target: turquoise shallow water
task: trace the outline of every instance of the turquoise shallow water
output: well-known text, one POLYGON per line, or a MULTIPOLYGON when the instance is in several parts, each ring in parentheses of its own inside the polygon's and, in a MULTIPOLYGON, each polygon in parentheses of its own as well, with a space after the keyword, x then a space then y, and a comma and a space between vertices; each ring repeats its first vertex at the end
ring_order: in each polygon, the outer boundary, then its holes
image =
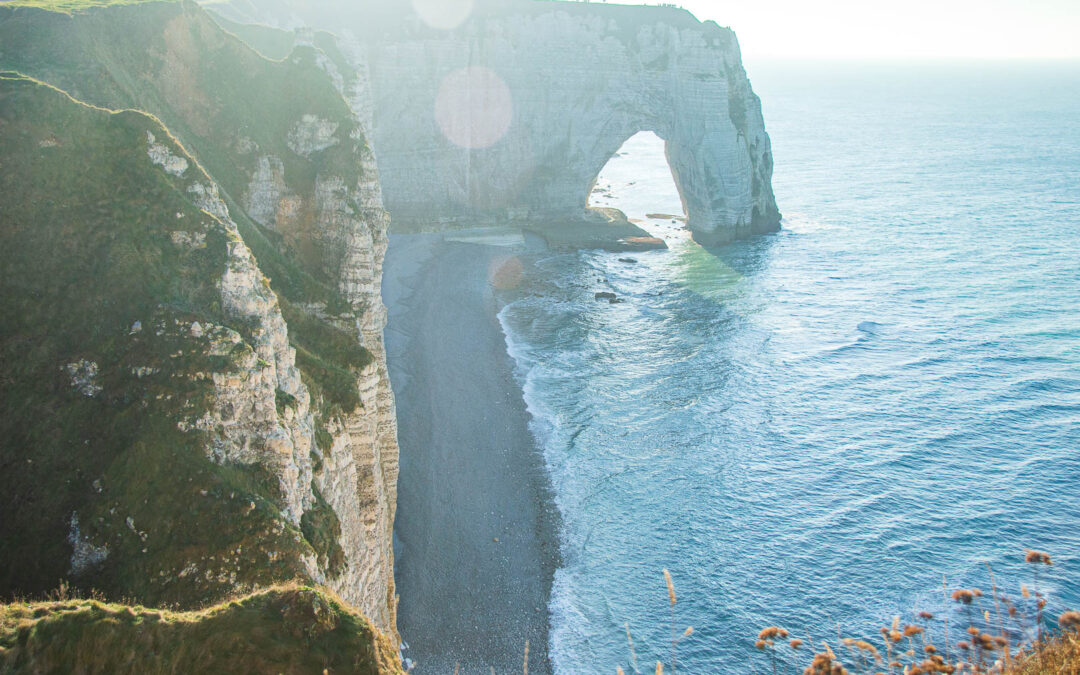
MULTIPOLYGON (((623 624, 630 623, 643 673, 669 652, 668 606, 661 568, 671 569, 679 595, 677 623, 696 630, 679 648, 679 673, 745 673, 769 669, 751 645, 758 629, 775 622, 816 641, 835 639, 838 624, 847 635, 872 636, 895 615, 926 609, 941 614, 941 585, 989 587, 985 561, 991 564, 1004 591, 1015 596, 1032 575, 1020 560, 1024 547, 1045 548, 1056 562, 1039 580, 1055 616, 1064 607, 1080 608, 1080 65, 751 65, 750 76, 762 99, 776 158, 775 190, 785 219, 782 233, 707 252, 666 222, 648 225, 670 241, 671 251, 635 255, 636 265, 596 252, 543 256, 534 289, 501 313, 562 513, 564 566, 557 574, 551 607, 553 653, 558 673, 632 671, 623 624), (592 299, 596 291, 614 291, 627 302, 611 306, 592 299)), ((680 209, 656 139, 639 135, 605 171, 600 183, 631 216, 680 209)))

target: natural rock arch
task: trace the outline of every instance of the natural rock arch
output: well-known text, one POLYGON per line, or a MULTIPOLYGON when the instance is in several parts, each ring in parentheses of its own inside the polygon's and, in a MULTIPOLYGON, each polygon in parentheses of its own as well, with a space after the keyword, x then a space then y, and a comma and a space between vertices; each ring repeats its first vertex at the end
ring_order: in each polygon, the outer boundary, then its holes
MULTIPOLYGON (((248 18, 290 27, 309 26, 334 32, 350 65, 361 72, 366 91, 358 93, 357 102, 369 119, 386 204, 398 228, 456 221, 472 225, 525 221, 535 226, 551 220, 580 217, 596 174, 624 141, 638 131, 651 130, 667 142, 669 162, 684 202, 690 227, 701 242, 718 243, 779 228, 780 217, 771 188, 772 155, 759 104, 743 69, 735 33, 677 8, 531 0, 476 0, 471 16, 453 29, 429 26, 402 1, 348 3, 338 0, 258 0, 259 12, 248 18), (480 70, 495 76, 511 101, 508 119, 479 124, 481 136, 498 126, 496 138, 470 148, 450 140, 436 113, 441 90, 461 72, 480 70)), ((474 96, 463 99, 499 101, 485 75, 474 96)), ((490 112, 490 105, 454 118, 455 124, 474 122, 490 112)), ((244 19, 244 3, 230 3, 234 18, 244 19)))
POLYGON ((759 102, 746 77, 734 33, 711 22, 700 23, 685 11, 669 8, 504 1, 480 11, 456 31, 435 31, 419 25, 377 43, 371 51, 370 69, 374 94, 374 139, 388 208, 399 223, 422 222, 437 217, 470 221, 543 220, 579 216, 598 173, 624 142, 639 131, 652 131, 666 141, 668 159, 692 229, 700 240, 716 243, 778 228, 779 217, 771 187, 772 157, 759 102), (442 77, 458 68, 488 68, 504 80, 513 102, 513 117, 505 135, 489 147, 466 149, 447 141, 433 113, 442 77))
POLYGON ((594 180, 588 199, 588 208, 592 210, 616 207, 626 210, 625 214, 632 223, 645 216, 663 214, 685 221, 685 210, 665 150, 667 144, 652 131, 643 131, 630 136, 607 161, 594 180))

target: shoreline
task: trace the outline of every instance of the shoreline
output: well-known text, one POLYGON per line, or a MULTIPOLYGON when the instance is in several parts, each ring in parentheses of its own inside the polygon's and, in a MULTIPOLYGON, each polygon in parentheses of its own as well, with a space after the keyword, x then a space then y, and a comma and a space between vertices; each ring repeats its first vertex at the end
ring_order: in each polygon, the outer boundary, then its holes
POLYGON ((388 366, 396 398, 401 452, 397 517, 394 533, 396 587, 400 595, 398 627, 408 647, 403 655, 416 663, 415 674, 451 673, 458 664, 462 673, 521 672, 526 639, 530 644, 529 673, 552 673, 548 652, 550 594, 554 574, 559 565, 558 518, 543 457, 529 426, 530 419, 497 313, 501 307, 488 275, 501 260, 521 252, 522 248, 451 240, 439 234, 392 235, 384 266, 383 297, 389 313, 386 337, 388 366))

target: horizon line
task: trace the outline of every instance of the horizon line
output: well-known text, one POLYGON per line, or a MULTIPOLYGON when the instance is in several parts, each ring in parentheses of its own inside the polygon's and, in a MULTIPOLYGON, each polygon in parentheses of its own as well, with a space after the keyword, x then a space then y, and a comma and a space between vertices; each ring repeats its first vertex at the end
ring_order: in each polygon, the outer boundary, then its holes
POLYGON ((846 62, 856 61, 885 63, 890 62, 943 62, 966 63, 978 62, 984 63, 1028 62, 1074 63, 1080 65, 1080 55, 1074 56, 995 56, 985 55, 967 56, 945 55, 809 55, 783 54, 757 54, 743 50, 742 57, 744 61, 751 59, 756 61, 767 60, 777 61, 846 62))

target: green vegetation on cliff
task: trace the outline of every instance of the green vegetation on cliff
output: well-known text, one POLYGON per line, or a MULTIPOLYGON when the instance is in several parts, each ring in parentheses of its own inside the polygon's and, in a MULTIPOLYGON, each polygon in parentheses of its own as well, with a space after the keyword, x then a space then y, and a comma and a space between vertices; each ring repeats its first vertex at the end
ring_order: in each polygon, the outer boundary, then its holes
POLYGON ((393 645, 374 630, 369 622, 323 590, 307 587, 278 587, 199 611, 182 613, 78 600, 0 606, 0 673, 83 673, 87 675, 223 673, 353 673, 359 675, 390 675, 401 672, 393 645))
MULTIPOLYGON (((193 608, 254 587, 311 577, 310 560, 331 580, 343 570, 339 519, 320 497, 298 527, 283 516, 281 477, 257 464, 219 463, 207 458, 213 434, 180 428, 207 411, 214 389, 208 374, 238 369, 260 339, 245 322, 229 322, 222 313, 220 285, 232 237, 242 237, 275 291, 316 413, 314 434, 323 452, 329 448, 328 422, 361 406, 356 376, 373 361, 354 327, 365 308, 351 306, 338 291, 344 264, 341 233, 328 228, 342 215, 318 211, 327 193, 352 215, 365 210, 348 197, 370 152, 348 106, 318 64, 321 54, 310 46, 274 63, 221 29, 195 3, 16 0, 0 5, 0 69, 13 71, 0 82, 0 194, 19 196, 0 200, 0 309, 8 318, 0 328, 0 490, 0 593, 40 594, 66 578, 111 597, 193 608), (280 218, 273 200, 259 222, 246 211, 259 200, 252 178, 269 159, 279 162, 272 180, 291 210, 280 218), (216 182, 239 232, 228 233, 192 190, 194 182, 209 185, 216 182), (183 179, 154 164, 148 154, 148 134, 191 167, 183 179), (193 335, 195 324, 240 335, 240 344, 221 349, 222 334, 193 335)), ((297 400, 279 390, 277 414, 290 416, 297 400)))
MULTIPOLYGON (((313 320, 298 322, 291 336, 304 355, 299 366, 315 389, 312 395, 326 394, 327 410, 360 405, 340 395, 344 377, 355 376, 353 352, 364 349, 355 336, 348 336, 354 343, 344 351, 314 352, 310 346, 320 337, 304 335, 306 329, 327 322, 308 311, 311 306, 323 307, 332 315, 351 311, 338 290, 343 254, 332 233, 320 230, 316 185, 319 177, 337 177, 343 186, 355 185, 362 175, 358 158, 369 151, 350 109, 318 63, 320 55, 314 48, 301 47, 282 60, 270 61, 221 28, 194 2, 149 2, 134 6, 111 6, 109 1, 73 0, 82 11, 73 16, 41 9, 63 10, 62 1, 15 0, 19 5, 0 4, 0 68, 24 73, 70 92, 75 98, 109 108, 133 108, 155 114, 186 145, 219 186, 244 239, 279 297, 292 303, 294 317, 305 312, 313 320), (280 161, 280 186, 295 212, 275 214, 276 204, 266 204, 261 224, 245 210, 249 203, 260 201, 252 192, 253 177, 262 165, 272 167, 267 158, 280 161), (313 144, 298 125, 305 119, 324 122, 333 132, 313 144)), ((346 207, 360 212, 360 205, 350 204, 346 207)))
POLYGON ((266 58, 277 61, 286 59, 294 50, 296 41, 294 32, 254 23, 239 23, 231 21, 213 12, 213 19, 228 32, 238 37, 266 58))
POLYGON ((99 7, 140 4, 148 2, 169 2, 174 0, 5 0, 4 4, 8 7, 28 7, 42 9, 54 12, 71 13, 83 11, 99 7))
MULTIPOLYGON (((373 359, 359 335, 375 271, 387 220, 376 196, 371 154, 356 118, 327 72, 328 57, 315 47, 298 47, 280 60, 268 60, 216 24, 197 4, 186 1, 13 0, 0 5, 0 305, 0 431, 0 595, 38 597, 63 582, 102 599, 192 610, 281 583, 332 583, 348 598, 367 591, 357 573, 365 564, 337 510, 348 503, 348 480, 319 492, 327 452, 351 453, 342 438, 346 417, 361 408, 359 376, 370 377, 373 359)), ((289 589, 190 614, 173 614, 89 603, 67 608, 36 606, 31 617, 14 605, 0 610, 0 672, 343 672, 397 672, 393 644, 373 637, 369 624, 317 593, 313 611, 267 613, 267 608, 307 606, 289 589)), ((373 617, 392 635, 393 622, 373 617)))
POLYGON ((180 430, 180 421, 202 415, 214 390, 204 373, 238 370, 257 339, 243 322, 230 321, 222 312, 219 283, 226 270, 230 232, 196 203, 190 187, 209 181, 155 118, 135 111, 115 112, 89 107, 50 87, 19 75, 0 75, 0 194, 19 197, 0 199, 0 311, 6 319, 0 323, 0 537, 3 542, 2 592, 40 593, 66 578, 86 578, 88 584, 112 597, 133 597, 147 603, 198 606, 233 592, 304 576, 303 557, 315 554, 298 530, 283 519, 279 484, 257 465, 220 465, 207 458, 208 433, 180 430), (170 174, 151 158, 149 137, 189 167, 183 177, 170 174))

